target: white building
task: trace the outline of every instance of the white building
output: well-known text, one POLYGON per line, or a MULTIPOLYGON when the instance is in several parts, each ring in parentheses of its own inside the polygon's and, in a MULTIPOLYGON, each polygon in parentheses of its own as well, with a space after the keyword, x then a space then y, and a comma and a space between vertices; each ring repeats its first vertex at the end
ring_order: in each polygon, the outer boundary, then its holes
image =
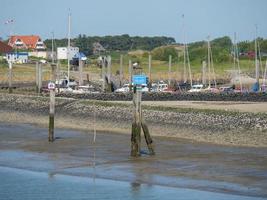
MULTIPOLYGON (((64 60, 68 59, 68 48, 66 47, 58 47, 57 50, 57 59, 60 60, 64 60)), ((70 59, 71 60, 74 56, 76 54, 79 52, 79 48, 77 47, 70 47, 69 57, 70 59)))

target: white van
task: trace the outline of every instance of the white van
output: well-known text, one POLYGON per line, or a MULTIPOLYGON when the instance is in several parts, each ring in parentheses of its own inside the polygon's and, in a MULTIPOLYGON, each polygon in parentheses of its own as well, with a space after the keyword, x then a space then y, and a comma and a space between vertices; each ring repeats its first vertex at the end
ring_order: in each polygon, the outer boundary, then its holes
POLYGON ((198 85, 193 85, 192 87, 188 92, 192 93, 197 92, 202 92, 204 88, 204 85, 202 84, 196 84, 198 85))

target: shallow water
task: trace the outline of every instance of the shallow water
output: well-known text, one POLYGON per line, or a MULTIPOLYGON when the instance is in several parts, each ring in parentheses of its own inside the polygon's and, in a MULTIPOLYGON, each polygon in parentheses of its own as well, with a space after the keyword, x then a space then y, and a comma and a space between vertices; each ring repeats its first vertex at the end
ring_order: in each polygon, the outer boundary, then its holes
POLYGON ((108 180, 78 177, 74 176, 58 175, 49 176, 49 174, 41 172, 35 172, 12 168, 0 167, 0 199, 7 200, 5 199, 17 200, 24 199, 33 200, 37 199, 41 200, 46 199, 122 199, 126 200, 137 199, 151 199, 156 200, 161 199, 170 200, 174 199, 189 200, 197 199, 230 200, 259 200, 264 198, 247 197, 243 196, 225 194, 208 192, 189 189, 185 189, 139 184, 108 180))
POLYGON ((47 142, 47 129, 25 124, 6 124, 0 122, 0 199, 103 199, 216 199, 267 199, 267 168, 267 148, 253 148, 231 147, 185 141, 173 140, 162 138, 157 138, 157 155, 152 157, 145 155, 137 159, 129 158, 129 135, 98 133, 96 147, 91 144, 93 134, 74 130, 56 129, 56 135, 58 139, 52 144, 47 142))

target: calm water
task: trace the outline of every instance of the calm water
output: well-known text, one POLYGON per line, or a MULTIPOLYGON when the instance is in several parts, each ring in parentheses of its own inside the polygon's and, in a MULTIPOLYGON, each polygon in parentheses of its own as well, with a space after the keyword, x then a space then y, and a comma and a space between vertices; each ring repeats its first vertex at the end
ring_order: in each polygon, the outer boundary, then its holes
POLYGON ((154 186, 143 184, 142 185, 124 182, 100 179, 85 178, 72 176, 58 175, 49 176, 49 174, 41 172, 35 172, 11 168, 0 167, 0 200, 19 200, 23 199, 32 200, 37 200, 51 199, 55 200, 60 199, 95 199, 93 200, 102 199, 118 199, 129 200, 133 199, 160 200, 164 199, 165 200, 177 199, 182 200, 206 199, 219 200, 250 200, 248 199, 254 200, 265 199, 263 198, 247 197, 227 194, 207 192, 195 190, 187 189, 163 187, 159 186, 154 186))

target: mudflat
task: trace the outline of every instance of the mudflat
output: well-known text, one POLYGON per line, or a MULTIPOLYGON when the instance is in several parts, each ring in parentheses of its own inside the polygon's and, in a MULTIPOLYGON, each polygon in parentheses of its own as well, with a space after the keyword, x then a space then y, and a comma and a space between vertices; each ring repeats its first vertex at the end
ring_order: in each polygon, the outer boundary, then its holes
POLYGON ((145 144, 142 144, 142 155, 139 159, 130 157, 130 135, 111 132, 103 132, 97 131, 96 136, 96 142, 93 144, 93 133, 90 131, 82 131, 56 128, 55 132, 56 140, 52 144, 47 141, 48 131, 46 127, 41 127, 34 125, 15 123, 1 123, 0 125, 0 166, 47 172, 52 176, 56 174, 63 174, 87 177, 109 179, 129 182, 135 185, 145 184, 156 185, 161 185, 178 188, 188 188, 207 191, 247 196, 267 198, 267 148, 243 147, 237 147, 211 144, 189 140, 156 136, 153 137, 156 151, 156 156, 151 156, 146 154, 147 152, 145 144))

